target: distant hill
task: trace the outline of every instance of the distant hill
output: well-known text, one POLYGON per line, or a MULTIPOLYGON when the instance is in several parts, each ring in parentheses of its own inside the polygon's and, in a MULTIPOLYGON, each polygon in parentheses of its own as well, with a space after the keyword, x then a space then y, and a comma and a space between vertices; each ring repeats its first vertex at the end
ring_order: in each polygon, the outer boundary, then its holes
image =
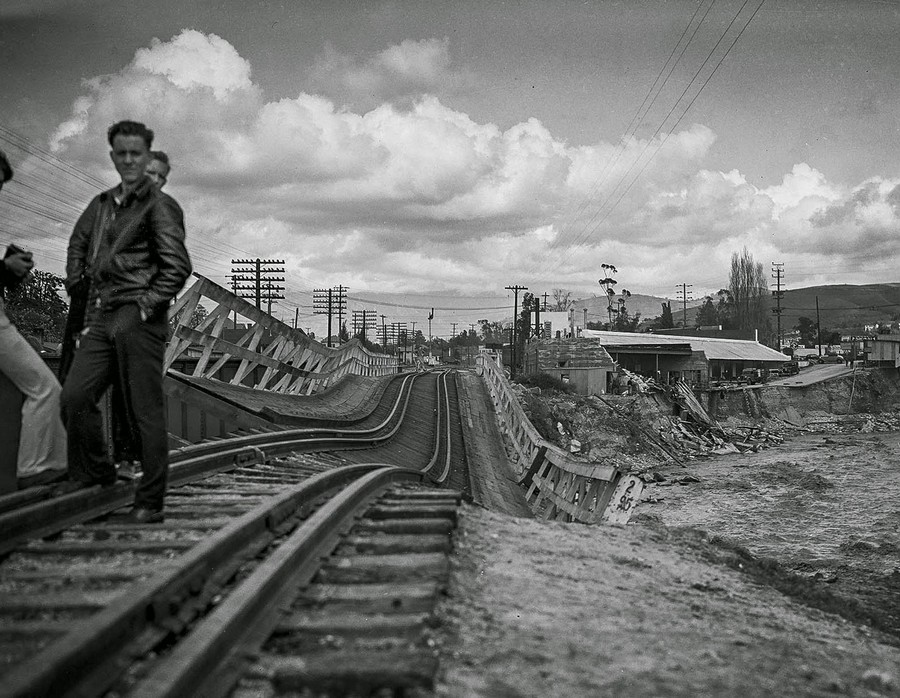
MULTIPOLYGON (((671 302, 673 315, 677 322, 681 320, 682 310, 682 303, 677 300, 635 293, 627 299, 626 307, 629 314, 633 317, 636 313, 640 313, 642 320, 651 320, 658 317, 662 314, 662 303, 671 302)), ((585 307, 588 311, 587 318, 589 322, 606 322, 608 318, 608 302, 606 297, 598 296, 572 301, 577 313, 581 313, 585 307)), ((689 300, 687 304, 689 323, 692 322, 696 308, 702 305, 703 300, 689 300)))
POLYGON ((822 327, 832 330, 860 330, 863 325, 900 319, 900 283, 888 283, 886 284, 852 285, 833 285, 817 286, 786 291, 782 303, 782 327, 788 329, 794 327, 801 315, 816 321, 816 301, 818 297, 819 316, 822 327))
MULTIPOLYGON (((862 285, 825 285, 785 291, 782 303, 782 329, 791 330, 803 316, 816 320, 816 298, 819 304, 819 315, 822 328, 837 331, 858 331, 865 325, 900 319, 900 283, 862 285)), ((662 314, 662 303, 667 302, 666 298, 647 295, 633 294, 628 300, 626 306, 630 315, 640 311, 642 320, 651 320, 662 314)), ((577 313, 588 308, 588 321, 605 322, 608 316, 606 298, 598 296, 572 301, 577 313)), ((687 307, 688 325, 694 324, 694 318, 704 299, 688 300, 687 307)), ((678 299, 668 299, 672 304, 672 313, 676 325, 682 324, 683 306, 678 299)), ((776 315, 772 314, 773 329, 776 322, 776 315)))

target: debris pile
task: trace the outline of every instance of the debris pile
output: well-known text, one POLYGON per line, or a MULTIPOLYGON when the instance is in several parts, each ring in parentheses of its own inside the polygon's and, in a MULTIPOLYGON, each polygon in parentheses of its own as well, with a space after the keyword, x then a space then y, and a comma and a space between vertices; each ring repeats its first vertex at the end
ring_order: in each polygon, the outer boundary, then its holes
POLYGON ((754 452, 782 444, 788 434, 800 432, 867 433, 900 430, 900 402, 890 411, 872 413, 838 414, 822 411, 805 411, 803 415, 796 409, 782 406, 777 414, 754 410, 716 420, 706 411, 689 386, 682 382, 666 385, 627 371, 628 394, 591 396, 512 385, 526 414, 543 437, 582 460, 610 463, 625 471, 642 475, 665 463, 682 465, 691 460, 710 456, 754 452))
POLYGON ((807 415, 803 422, 807 431, 842 433, 862 433, 887 432, 900 430, 900 413, 894 412, 885 412, 883 413, 862 413, 841 415, 825 413, 818 415, 807 415))
POLYGON ((585 396, 513 385, 526 414, 543 437, 580 459, 609 463, 628 472, 643 474, 665 462, 684 465, 686 461, 700 457, 754 451, 783 442, 784 425, 768 419, 764 428, 758 424, 723 427, 709 416, 689 387, 683 383, 667 386, 630 373, 632 395, 585 396))

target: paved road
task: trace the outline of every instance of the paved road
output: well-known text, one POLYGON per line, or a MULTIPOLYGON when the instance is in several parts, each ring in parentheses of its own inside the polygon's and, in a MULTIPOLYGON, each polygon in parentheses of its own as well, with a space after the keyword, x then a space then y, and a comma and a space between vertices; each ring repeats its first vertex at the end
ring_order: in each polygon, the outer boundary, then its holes
POLYGON ((765 385, 774 386, 804 387, 809 385, 845 375, 852 375, 853 368, 842 364, 822 364, 814 365, 801 369, 800 373, 796 375, 771 380, 765 385))

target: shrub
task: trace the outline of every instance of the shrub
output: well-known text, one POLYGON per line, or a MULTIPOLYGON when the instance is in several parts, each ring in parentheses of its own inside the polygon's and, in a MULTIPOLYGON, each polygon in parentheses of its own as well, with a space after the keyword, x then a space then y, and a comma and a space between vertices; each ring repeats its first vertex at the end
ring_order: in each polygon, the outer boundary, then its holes
POLYGON ((558 378, 549 374, 542 373, 533 373, 516 379, 517 382, 526 387, 536 387, 542 390, 550 390, 567 393, 574 393, 574 387, 558 378))

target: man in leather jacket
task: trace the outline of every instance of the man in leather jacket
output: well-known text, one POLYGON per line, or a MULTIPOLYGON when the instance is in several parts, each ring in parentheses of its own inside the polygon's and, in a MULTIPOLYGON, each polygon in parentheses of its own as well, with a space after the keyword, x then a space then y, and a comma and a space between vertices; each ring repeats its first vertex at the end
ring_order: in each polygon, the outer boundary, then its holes
POLYGON ((144 172, 151 156, 153 132, 139 122, 121 121, 109 128, 110 156, 122 180, 120 185, 95 197, 76 223, 68 248, 66 288, 72 296, 89 287, 85 327, 63 388, 62 412, 69 436, 69 473, 76 486, 109 485, 115 482, 116 472, 105 445, 98 402, 113 381, 122 389, 129 420, 139 435, 143 475, 135 493, 134 507, 128 517, 139 523, 163 521, 163 505, 168 473, 168 443, 164 407, 162 366, 167 330, 167 308, 192 271, 185 244, 183 213, 176 201, 156 188, 144 172))

